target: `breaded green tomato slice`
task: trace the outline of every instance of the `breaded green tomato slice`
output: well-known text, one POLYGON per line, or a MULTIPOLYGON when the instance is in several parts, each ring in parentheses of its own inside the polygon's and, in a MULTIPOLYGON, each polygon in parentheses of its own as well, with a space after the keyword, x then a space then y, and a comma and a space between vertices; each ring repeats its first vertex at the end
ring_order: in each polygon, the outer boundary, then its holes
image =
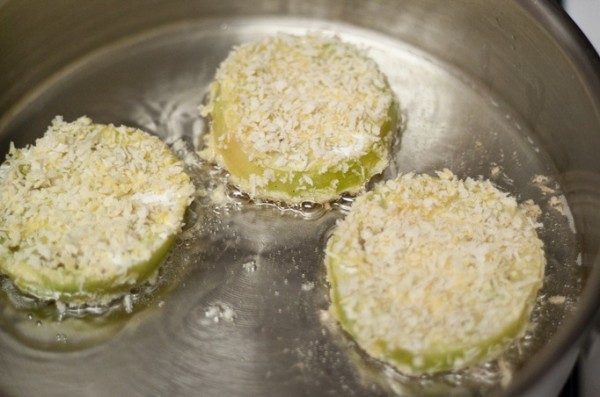
POLYGON ((402 372, 412 375, 458 369, 495 358, 512 341, 524 333, 544 274, 545 261, 542 243, 536 233, 534 221, 524 214, 513 198, 495 188, 489 181, 459 180, 447 169, 435 176, 407 174, 381 185, 356 200, 348 216, 339 223, 327 246, 325 261, 331 288, 332 312, 341 325, 369 355, 393 365, 402 372))
POLYGON ((354 46, 339 39, 318 34, 299 36, 280 34, 238 46, 222 63, 210 88, 210 102, 200 110, 204 116, 210 115, 212 120, 207 142, 209 157, 229 172, 231 181, 243 191, 256 198, 293 203, 305 201, 324 202, 337 198, 342 192, 356 193, 363 189, 365 183, 387 167, 390 143, 397 125, 397 103, 386 79, 375 62, 354 46))
POLYGON ((102 303, 127 292, 134 286, 153 279, 182 226, 184 213, 192 198, 194 188, 181 163, 164 143, 157 138, 139 130, 122 126, 94 124, 89 118, 82 117, 71 123, 64 122, 59 115, 53 121, 43 137, 36 140, 35 144, 18 150, 12 144, 6 160, 0 167, 0 270, 9 277, 20 290, 41 299, 53 299, 68 303, 102 303))

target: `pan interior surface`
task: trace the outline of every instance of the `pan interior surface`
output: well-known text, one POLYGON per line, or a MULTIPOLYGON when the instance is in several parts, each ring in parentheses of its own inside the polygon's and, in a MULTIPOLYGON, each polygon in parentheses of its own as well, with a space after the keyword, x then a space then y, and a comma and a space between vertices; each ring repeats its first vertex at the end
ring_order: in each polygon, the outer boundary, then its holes
POLYGON ((586 269, 581 266, 574 225, 551 158, 521 116, 497 96, 459 70, 406 43, 372 31, 323 20, 275 18, 218 19, 172 25, 124 40, 77 61, 43 84, 2 122, 0 150, 5 155, 10 141, 21 147, 39 137, 56 114, 70 121, 85 114, 98 123, 126 124, 162 137, 188 162, 188 169, 198 187, 198 196, 187 216, 187 226, 166 263, 162 283, 157 290, 141 292, 126 303, 130 314, 109 313, 102 316, 44 314, 18 296, 4 279, 0 319, 0 356, 4 364, 0 374, 2 395, 77 395, 82 391, 71 382, 83 382, 88 395, 207 395, 299 396, 312 395, 380 396, 390 395, 475 396, 498 390, 543 347, 573 310, 584 286, 586 269), (329 207, 306 205, 293 210, 253 203, 225 185, 223 173, 198 159, 195 154, 207 125, 198 112, 218 65, 234 45, 278 32, 302 34, 315 29, 335 34, 366 49, 387 76, 400 104, 402 122, 397 135, 392 162, 382 178, 412 171, 429 173, 448 167, 459 177, 486 177, 522 202, 531 199, 542 209, 540 236, 544 242, 547 261, 546 275, 528 333, 498 360, 460 372, 410 378, 366 357, 329 317, 328 287, 323 266, 323 250, 336 220, 344 216, 348 204, 343 201, 329 207))

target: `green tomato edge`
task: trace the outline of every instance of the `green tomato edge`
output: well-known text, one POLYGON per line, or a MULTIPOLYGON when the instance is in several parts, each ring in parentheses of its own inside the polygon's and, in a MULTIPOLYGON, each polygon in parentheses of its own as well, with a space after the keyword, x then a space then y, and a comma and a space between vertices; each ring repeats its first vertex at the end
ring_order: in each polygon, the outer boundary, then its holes
POLYGON ((14 264, 9 270, 4 263, 0 263, 0 268, 13 282, 21 292, 46 300, 53 299, 67 303, 89 303, 98 299, 115 297, 128 293, 132 288, 149 280, 155 275, 157 270, 164 261, 175 241, 175 236, 170 236, 157 248, 149 259, 136 264, 128 268, 124 274, 116 274, 84 279, 75 271, 68 271, 63 268, 55 269, 43 269, 35 268, 27 263, 14 264))

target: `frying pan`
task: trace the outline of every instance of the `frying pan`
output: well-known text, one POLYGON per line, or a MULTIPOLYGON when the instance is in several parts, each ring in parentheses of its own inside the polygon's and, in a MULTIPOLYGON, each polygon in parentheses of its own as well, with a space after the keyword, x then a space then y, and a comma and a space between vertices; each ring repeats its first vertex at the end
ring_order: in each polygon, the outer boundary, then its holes
POLYGON ((600 302, 600 155, 600 60, 588 42, 559 7, 550 1, 421 0, 321 1, 314 0, 202 1, 9 1, 0 1, 0 150, 6 154, 10 141, 21 147, 41 136, 55 114, 70 121, 84 114, 99 122, 132 125, 164 138, 187 163, 199 191, 187 215, 185 230, 165 264, 157 287, 142 287, 111 307, 91 307, 67 312, 21 295, 3 278, 0 309, 0 389, 2 395, 93 396, 120 395, 292 396, 317 395, 379 396, 394 395, 453 395, 557 396, 591 330, 600 302), (195 157, 207 124, 197 113, 216 68, 235 44, 282 31, 297 34, 313 30, 335 34, 366 49, 386 74, 399 99, 402 116, 391 164, 382 179, 407 171, 430 172, 447 167, 460 176, 488 178, 522 202, 531 199, 542 209, 540 234, 549 264, 528 332, 499 359, 461 372, 409 378, 364 355, 331 319, 322 250, 337 220, 343 217, 351 203, 350 197, 328 206, 309 205, 289 208, 253 202, 226 185, 226 175, 195 157))

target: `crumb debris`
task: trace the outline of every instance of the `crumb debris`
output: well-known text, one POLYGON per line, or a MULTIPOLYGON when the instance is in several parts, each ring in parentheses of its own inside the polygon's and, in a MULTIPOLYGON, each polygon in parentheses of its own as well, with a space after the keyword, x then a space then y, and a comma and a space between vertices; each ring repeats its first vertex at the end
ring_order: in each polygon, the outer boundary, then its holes
MULTIPOLYGON (((520 204, 519 206, 521 210, 525 213, 525 215, 531 219, 536 220, 542 215, 542 211, 540 207, 531 199, 528 199, 520 204)), ((536 224, 536 227, 541 227, 541 224, 536 224)))
POLYGON ((555 305, 561 305, 565 303, 566 301, 566 297, 561 295, 556 295, 548 298, 548 302, 555 305))
POLYGON ((215 323, 223 321, 231 323, 234 322, 237 316, 235 312, 229 305, 222 303, 214 303, 205 308, 205 318, 215 323))
POLYGON ((123 301, 124 310, 128 313, 132 313, 133 311, 133 305, 132 296, 129 294, 128 294, 124 296, 123 301))
POLYGON ((566 199, 562 196, 551 196, 549 200, 548 201, 549 206, 558 211, 558 212, 564 216, 565 215, 565 210, 564 210, 566 203, 566 199))
POLYGON ((497 178, 502 172, 502 168, 499 166, 496 165, 492 167, 490 174, 492 178, 497 178))
POLYGON ((549 186, 549 185, 551 181, 549 177, 544 175, 536 175, 532 178, 532 182, 542 193, 547 194, 555 194, 557 190, 553 188, 549 186))

